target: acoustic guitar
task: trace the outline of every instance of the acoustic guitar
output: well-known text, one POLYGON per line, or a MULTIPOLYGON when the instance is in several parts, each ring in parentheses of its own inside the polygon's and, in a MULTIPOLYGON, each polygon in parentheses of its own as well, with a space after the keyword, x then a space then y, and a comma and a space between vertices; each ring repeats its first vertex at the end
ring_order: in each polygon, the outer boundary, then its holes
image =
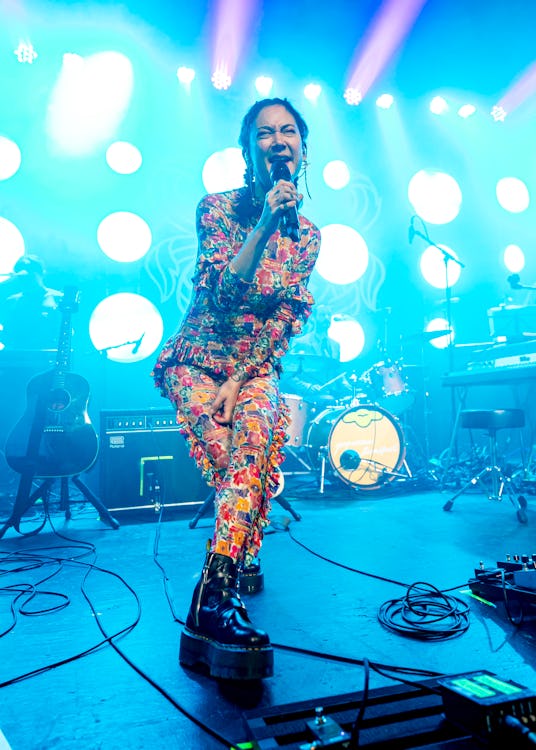
POLYGON ((50 370, 35 376, 28 382, 25 412, 8 437, 5 449, 6 458, 10 467, 18 473, 46 478, 74 476, 88 469, 95 461, 98 451, 98 438, 87 412, 90 390, 88 382, 82 376, 70 372, 71 341, 72 337, 71 314, 78 309, 78 291, 73 287, 66 287, 59 308, 62 314, 55 367, 50 370))

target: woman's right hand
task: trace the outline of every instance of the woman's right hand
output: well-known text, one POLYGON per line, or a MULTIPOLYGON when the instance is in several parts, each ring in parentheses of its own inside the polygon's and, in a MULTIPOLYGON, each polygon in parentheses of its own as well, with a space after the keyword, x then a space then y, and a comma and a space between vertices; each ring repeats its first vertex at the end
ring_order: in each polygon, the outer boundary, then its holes
POLYGON ((219 425, 231 424, 236 403, 241 386, 243 381, 239 381, 228 379, 221 385, 211 406, 210 414, 219 425))
POLYGON ((298 193, 295 185, 292 181, 280 180, 266 193, 263 209, 259 223, 269 229, 271 233, 276 230, 279 222, 283 214, 288 210, 294 207, 299 207, 303 199, 302 195, 298 193))

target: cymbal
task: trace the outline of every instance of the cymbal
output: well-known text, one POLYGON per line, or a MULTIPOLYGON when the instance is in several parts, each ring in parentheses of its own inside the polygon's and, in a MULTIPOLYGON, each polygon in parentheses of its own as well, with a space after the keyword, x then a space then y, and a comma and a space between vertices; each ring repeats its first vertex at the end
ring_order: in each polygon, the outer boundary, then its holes
POLYGON ((438 330, 418 332, 405 336, 401 337, 402 342, 407 341, 421 340, 422 341, 431 341, 442 336, 452 334, 452 329, 441 329, 443 330, 438 330))

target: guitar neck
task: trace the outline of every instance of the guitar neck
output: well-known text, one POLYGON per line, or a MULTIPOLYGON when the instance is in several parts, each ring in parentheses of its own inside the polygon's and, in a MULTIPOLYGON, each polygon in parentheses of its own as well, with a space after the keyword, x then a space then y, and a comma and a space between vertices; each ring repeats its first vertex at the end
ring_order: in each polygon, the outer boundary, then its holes
POLYGON ((62 317, 58 341, 56 361, 55 365, 56 377, 56 387, 62 387, 65 378, 65 374, 70 370, 71 362, 71 352, 72 330, 71 318, 73 309, 77 304, 77 291, 71 287, 66 287, 61 305, 62 317))

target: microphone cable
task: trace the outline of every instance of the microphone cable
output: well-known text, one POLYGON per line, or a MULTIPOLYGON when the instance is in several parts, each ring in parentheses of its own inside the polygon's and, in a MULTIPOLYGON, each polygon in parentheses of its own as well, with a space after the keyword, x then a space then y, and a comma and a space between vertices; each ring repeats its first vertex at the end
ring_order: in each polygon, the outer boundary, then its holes
POLYGON ((399 634, 422 640, 443 640, 459 636, 466 632, 470 624, 469 619, 470 609, 467 603, 438 589, 431 584, 424 582, 409 584, 350 567, 328 558, 313 550, 294 536, 289 526, 287 530, 292 540, 307 551, 322 560, 352 572, 405 588, 407 593, 401 598, 388 600, 380 608, 377 616, 383 626, 399 634))

